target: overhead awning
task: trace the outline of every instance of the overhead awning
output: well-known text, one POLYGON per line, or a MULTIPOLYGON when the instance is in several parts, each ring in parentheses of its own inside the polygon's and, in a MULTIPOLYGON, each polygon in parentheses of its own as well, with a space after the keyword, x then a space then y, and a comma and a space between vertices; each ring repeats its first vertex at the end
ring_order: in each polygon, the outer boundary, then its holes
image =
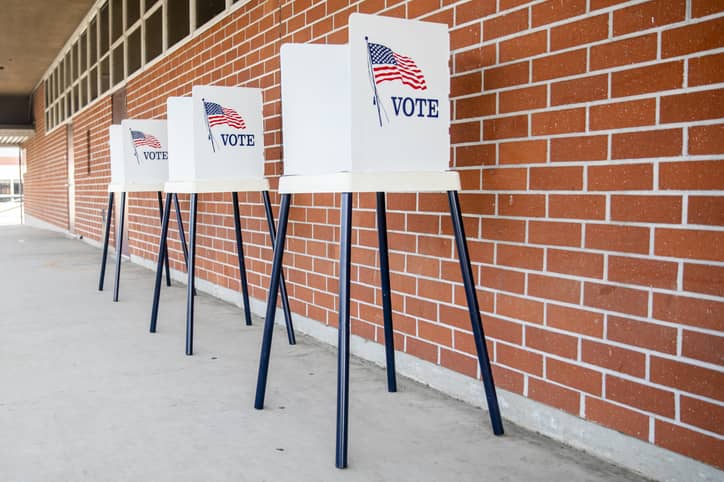
POLYGON ((0 146, 14 146, 22 144, 31 138, 35 134, 35 130, 31 127, 20 127, 4 128, 0 127, 0 146))

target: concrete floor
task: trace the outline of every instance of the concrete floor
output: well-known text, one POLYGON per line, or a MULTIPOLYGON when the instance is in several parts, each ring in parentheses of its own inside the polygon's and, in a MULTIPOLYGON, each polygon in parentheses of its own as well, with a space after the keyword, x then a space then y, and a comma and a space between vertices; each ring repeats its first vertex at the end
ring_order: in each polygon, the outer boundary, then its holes
POLYGON ((254 327, 243 326, 241 309, 202 294, 198 297, 195 356, 184 356, 185 288, 177 285, 163 292, 158 334, 148 334, 153 273, 130 263, 123 264, 120 303, 112 303, 112 263, 107 273, 106 292, 97 292, 99 250, 58 234, 21 226, 1 226, 0 233, 0 480, 4 482, 57 481, 375 481, 570 481, 643 480, 632 473, 507 423, 505 437, 492 436, 486 413, 403 378, 397 394, 386 393, 384 370, 353 358, 351 369, 350 461, 346 472, 334 468, 336 357, 334 349, 299 334, 297 346, 288 346, 281 326, 276 329, 265 411, 252 409, 262 323, 256 318, 254 327))

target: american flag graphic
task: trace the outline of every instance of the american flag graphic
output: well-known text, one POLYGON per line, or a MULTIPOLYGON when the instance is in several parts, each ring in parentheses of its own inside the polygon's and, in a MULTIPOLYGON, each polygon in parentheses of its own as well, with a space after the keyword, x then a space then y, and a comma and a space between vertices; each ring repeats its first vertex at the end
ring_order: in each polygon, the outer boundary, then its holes
POLYGON ((136 147, 146 146, 154 148, 160 149, 162 148, 161 144, 157 138, 152 135, 143 133, 142 131, 131 130, 131 134, 133 142, 136 147))
POLYGON ((236 129, 246 129, 246 124, 242 117, 233 109, 224 107, 217 103, 204 101, 205 110, 208 118, 209 127, 225 124, 236 129))
POLYGON ((426 82, 423 74, 412 58, 398 54, 388 47, 381 44, 368 43, 371 64, 373 69, 375 83, 379 84, 386 81, 400 80, 402 84, 407 85, 417 90, 426 90, 426 82))

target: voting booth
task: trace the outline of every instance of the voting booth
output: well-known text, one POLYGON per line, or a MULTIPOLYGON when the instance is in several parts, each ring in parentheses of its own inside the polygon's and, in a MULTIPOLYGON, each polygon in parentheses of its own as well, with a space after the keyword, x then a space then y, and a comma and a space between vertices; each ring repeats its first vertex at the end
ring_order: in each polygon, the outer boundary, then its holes
MULTIPOLYGON (((239 87, 193 86, 191 97, 171 97, 167 99, 169 155, 169 177, 164 186, 168 200, 172 193, 190 193, 190 197, 186 353, 191 356, 193 351, 195 261, 196 257, 196 227, 198 194, 231 192, 234 217, 234 224, 246 325, 252 324, 239 214, 238 192, 260 192, 264 203, 272 244, 275 239, 275 227, 268 190, 270 185, 264 175, 264 136, 261 89, 239 87)), ((150 328, 155 333, 157 326, 162 267, 159 261, 157 269, 150 328)), ((295 344, 294 333, 285 285, 282 280, 281 290, 289 343, 295 344)), ((168 204, 163 214, 159 260, 164 256, 170 210, 168 204)))
MULTIPOLYGON (((163 211, 161 197, 161 193, 168 178, 168 147, 165 120, 152 120, 126 119, 119 125, 109 126, 109 144, 111 171, 111 181, 108 187, 109 197, 104 235, 104 241, 99 286, 99 291, 103 290, 109 240, 115 193, 120 193, 119 220, 116 236, 116 264, 113 301, 118 301, 126 199, 127 192, 157 192, 160 213, 163 211)), ((167 255, 164 259, 167 284, 170 284, 170 275, 167 255)))
POLYGON ((502 435, 503 429, 484 336, 457 193, 460 188, 459 173, 449 170, 450 141, 449 78, 449 38, 447 25, 352 13, 349 20, 349 43, 345 45, 286 44, 281 47, 281 82, 284 153, 284 173, 278 184, 282 196, 267 307, 255 404, 256 409, 263 408, 266 388, 279 276, 292 193, 340 192, 342 197, 341 210, 336 466, 341 469, 347 466, 349 373, 350 295, 352 192, 375 192, 377 197, 377 216, 388 384, 388 391, 396 391, 391 296, 386 227, 385 192, 447 192, 474 337, 494 433, 502 435))

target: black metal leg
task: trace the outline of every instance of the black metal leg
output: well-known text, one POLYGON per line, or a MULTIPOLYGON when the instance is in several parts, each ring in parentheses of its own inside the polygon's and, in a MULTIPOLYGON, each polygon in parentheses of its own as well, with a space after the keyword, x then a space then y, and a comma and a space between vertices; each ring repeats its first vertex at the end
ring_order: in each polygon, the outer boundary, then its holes
POLYGON ((117 303, 119 292, 119 283, 121 267, 122 249, 122 243, 124 227, 125 206, 126 200, 126 192, 122 192, 119 211, 120 219, 116 235, 116 262, 115 271, 114 288, 113 301, 117 303))
MULTIPOLYGON (((282 299, 282 304, 289 344, 294 346, 296 343, 295 336, 291 314, 283 271, 280 271, 280 287, 282 299)), ((268 191, 263 191, 262 193, 272 247, 275 244, 276 232, 272 209, 268 191)))
MULTIPOLYGON (((188 269, 188 251, 186 239, 179 201, 177 193, 174 193, 173 196, 177 221, 179 236, 182 248, 184 258, 184 262, 187 269, 188 269)), ((194 288, 194 295, 196 295, 196 291, 194 288)))
POLYGON ((350 288, 351 254, 352 193, 342 193, 341 214, 340 265, 339 290, 338 354, 337 408, 336 443, 336 468, 347 468, 348 442, 349 376, 350 336, 350 288))
MULTIPOLYGON (((166 245, 164 257, 164 261, 166 273, 166 280, 167 286, 171 286, 171 279, 169 266, 168 249, 166 245)), ((158 191, 157 194, 159 209, 160 219, 162 220, 164 211, 161 191, 158 191)))
POLYGON ((186 342, 186 355, 193 355, 194 304, 195 266, 196 244, 196 229, 197 207, 197 193, 191 194, 189 229, 189 256, 188 273, 187 296, 186 342))
POLYGON ((160 294, 163 272, 163 262, 167 249, 167 241, 171 204, 171 194, 167 192, 161 223, 161 230, 159 246, 159 252, 157 260, 157 267, 155 276, 155 280, 150 329, 150 333, 155 333, 156 329, 159 307, 160 294))
POLYGON ((377 221, 378 237, 380 257, 380 265, 382 300, 383 307, 384 329, 388 391, 393 392, 397 392, 394 340, 392 313, 388 247, 387 235, 385 192, 377 192, 377 221))
POLYGON ((476 348, 483 381, 492 428, 495 435, 502 435, 504 431, 494 382, 484 334, 471 266, 468 251, 462 216, 460 209, 457 191, 448 191, 449 204, 464 285, 476 348))
POLYGON ((279 217, 279 226, 277 236, 274 245, 272 268, 264 326, 259 367, 254 408, 263 410, 269 364, 277 299, 281 276, 281 271, 288 218, 291 199, 291 194, 282 194, 279 217))
POLYGON ((240 274, 240 278, 246 325, 248 326, 252 325, 251 313, 250 308, 247 277, 243 249, 243 243, 240 224, 240 216, 238 202, 238 192, 232 192, 232 196, 234 219, 237 252, 240 274))
POLYGON ((104 240, 99 282, 98 290, 103 292, 108 249, 113 207, 114 196, 114 192, 109 192, 109 196, 108 205, 104 230, 104 240))

